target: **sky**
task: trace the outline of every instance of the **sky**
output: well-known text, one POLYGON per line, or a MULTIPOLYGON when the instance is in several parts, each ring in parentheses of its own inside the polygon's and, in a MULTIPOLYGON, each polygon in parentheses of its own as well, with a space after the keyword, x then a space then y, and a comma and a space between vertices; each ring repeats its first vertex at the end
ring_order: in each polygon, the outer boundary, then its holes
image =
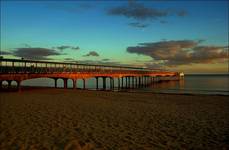
POLYGON ((171 0, 156 0, 138 1, 134 0, 124 1, 107 1, 103 0, 85 1, 56 1, 52 0, 48 1, 10 0, 1 0, 1 56, 5 58, 21 58, 37 60, 59 61, 64 62, 74 62, 98 64, 117 65, 163 69, 188 73, 228 73, 228 17, 228 1, 219 0, 217 1, 201 1, 195 0, 191 1, 171 0))

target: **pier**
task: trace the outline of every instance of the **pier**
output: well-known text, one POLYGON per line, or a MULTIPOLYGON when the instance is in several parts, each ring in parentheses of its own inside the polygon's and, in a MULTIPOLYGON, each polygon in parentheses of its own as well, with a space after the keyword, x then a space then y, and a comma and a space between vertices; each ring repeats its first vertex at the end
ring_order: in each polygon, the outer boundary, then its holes
POLYGON ((55 88, 57 88, 57 80, 62 79, 64 84, 64 88, 68 88, 68 80, 72 80, 73 89, 77 89, 77 81, 82 79, 83 83, 83 89, 87 89, 87 80, 91 78, 95 78, 95 84, 97 90, 106 90, 108 85, 107 84, 108 80, 110 90, 116 89, 128 89, 141 88, 149 86, 155 82, 160 81, 180 80, 181 77, 179 72, 175 72, 163 70, 142 68, 121 66, 102 65, 88 64, 72 63, 62 62, 40 61, 29 60, 17 59, 6 59, 0 58, 0 87, 3 88, 3 82, 7 82, 7 88, 11 88, 12 86, 11 82, 16 81, 18 90, 20 89, 22 81, 30 79, 41 78, 51 78, 54 82, 55 88), (102 78, 102 87, 99 87, 99 82, 102 78), (117 84, 115 85, 115 79, 117 84))

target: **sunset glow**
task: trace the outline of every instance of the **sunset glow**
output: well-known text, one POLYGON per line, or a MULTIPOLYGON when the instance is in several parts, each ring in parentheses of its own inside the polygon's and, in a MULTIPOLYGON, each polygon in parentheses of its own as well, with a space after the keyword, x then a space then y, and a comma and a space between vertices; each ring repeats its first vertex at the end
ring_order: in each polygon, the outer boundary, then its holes
POLYGON ((185 73, 228 73, 228 1, 171 1, 108 1, 45 1, 1 1, 1 55, 5 58, 21 58, 37 60, 41 60, 73 62, 114 65, 126 65, 130 66, 143 67, 167 69, 175 71, 181 71, 185 73))

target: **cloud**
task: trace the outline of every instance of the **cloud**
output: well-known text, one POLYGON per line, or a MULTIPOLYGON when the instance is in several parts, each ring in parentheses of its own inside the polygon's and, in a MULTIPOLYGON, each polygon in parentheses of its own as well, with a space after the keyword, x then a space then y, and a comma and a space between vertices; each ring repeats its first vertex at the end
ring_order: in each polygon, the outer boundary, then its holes
POLYGON ((173 66, 190 64, 199 63, 213 63, 223 61, 227 59, 227 53, 228 47, 220 46, 199 46, 202 41, 202 40, 198 41, 186 40, 180 40, 176 41, 166 41, 147 43, 139 43, 138 46, 130 47, 127 48, 127 52, 132 53, 149 56, 156 62, 160 62, 162 64, 160 65, 173 66))
POLYGON ((177 11, 176 14, 181 17, 187 16, 188 13, 184 10, 179 10, 181 11, 177 11))
POLYGON ((161 19, 160 23, 164 24, 168 23, 168 21, 162 20, 161 19))
POLYGON ((72 48, 69 46, 60 46, 56 47, 56 48, 62 51, 65 49, 72 48))
POLYGON ((77 61, 75 59, 71 58, 65 58, 64 61, 77 61))
POLYGON ((102 59, 102 61, 110 61, 110 59, 102 59))
POLYGON ((82 56, 88 57, 86 56, 94 56, 98 57, 100 55, 95 51, 91 51, 87 54, 82 56))
POLYGON ((40 47, 36 48, 17 48, 14 52, 13 50, 12 54, 17 57, 22 57, 28 59, 46 60, 51 58, 48 58, 48 56, 51 56, 60 55, 62 54, 52 49, 43 48, 39 48, 40 47))
POLYGON ((111 9, 108 10, 108 14, 110 15, 123 16, 128 18, 132 18, 138 20, 157 19, 155 18, 166 16, 168 15, 168 12, 163 10, 159 10, 152 8, 148 8, 146 7, 142 4, 134 2, 132 2, 127 5, 128 6, 123 6, 115 7, 111 9))
POLYGON ((147 24, 143 24, 138 22, 133 22, 135 23, 129 23, 128 25, 133 27, 140 28, 144 28, 148 26, 147 24))
POLYGON ((116 66, 121 66, 130 67, 134 67, 134 65, 132 64, 130 64, 132 65, 123 63, 116 61, 111 61, 113 60, 108 61, 96 60, 80 60, 78 61, 77 62, 77 63, 86 64, 101 65, 116 66))
POLYGON ((79 50, 81 48, 78 46, 74 47, 71 47, 72 50, 79 50))
POLYGON ((13 53, 6 51, 0 51, 0 54, 3 55, 11 55, 13 53))
POLYGON ((31 46, 29 44, 25 43, 21 44, 24 46, 22 47, 30 48, 31 46))
POLYGON ((113 8, 108 10, 108 13, 109 15, 122 16, 129 18, 134 18, 132 19, 140 20, 155 19, 159 17, 167 16, 169 14, 165 11, 159 10, 152 8, 148 8, 146 7, 142 4, 137 3, 133 3, 126 6, 121 6, 113 8))
POLYGON ((144 63, 145 67, 148 68, 160 70, 160 69, 164 69, 164 64, 160 63, 152 62, 147 62, 149 63, 144 63))
POLYGON ((113 62, 109 59, 94 60, 78 60, 71 58, 65 58, 64 61, 69 62, 79 63, 94 64, 101 64, 112 63, 110 62, 114 63, 114 60, 113 62))
POLYGON ((165 60, 173 56, 177 51, 178 50, 180 50, 184 48, 190 48, 197 45, 198 44, 194 41, 184 40, 180 41, 165 41, 153 43, 139 43, 139 46, 129 47, 127 48, 127 52, 132 53, 142 54, 145 55, 150 56, 155 59, 158 60, 165 60))
POLYGON ((70 46, 62 45, 64 46, 53 47, 55 48, 61 51, 62 51, 66 49, 79 50, 80 49, 79 46, 73 47, 75 46, 70 46))
POLYGON ((67 62, 82 64, 98 65, 111 66, 118 66, 133 67, 143 67, 143 65, 135 64, 132 63, 132 64, 123 63, 121 62, 109 59, 93 60, 78 60, 71 58, 65 58, 64 61, 67 62))
POLYGON ((153 8, 151 7, 147 7, 140 3, 134 2, 136 1, 132 1, 128 3, 128 5, 124 6, 126 5, 115 7, 110 9, 109 8, 107 12, 109 15, 118 16, 122 16, 133 19, 138 20, 144 21, 147 20, 154 20, 162 17, 166 17, 166 16, 174 14, 178 16, 184 16, 188 13, 187 12, 183 10, 181 11, 172 11, 168 9, 163 9, 165 10, 153 8))

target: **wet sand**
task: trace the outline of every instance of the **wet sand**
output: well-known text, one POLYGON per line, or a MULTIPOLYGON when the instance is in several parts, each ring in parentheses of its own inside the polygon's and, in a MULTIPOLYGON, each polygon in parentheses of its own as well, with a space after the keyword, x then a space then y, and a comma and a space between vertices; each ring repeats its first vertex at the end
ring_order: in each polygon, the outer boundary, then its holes
POLYGON ((1 115, 0 122, 0 149, 4 150, 13 149, 37 149, 76 150, 99 149, 112 150, 127 149, 140 150, 145 149, 149 150, 156 149, 229 149, 229 118, 229 101, 228 96, 185 95, 165 94, 138 93, 91 91, 56 89, 34 89, 20 92, 4 92, 0 93, 0 111, 1 115))

